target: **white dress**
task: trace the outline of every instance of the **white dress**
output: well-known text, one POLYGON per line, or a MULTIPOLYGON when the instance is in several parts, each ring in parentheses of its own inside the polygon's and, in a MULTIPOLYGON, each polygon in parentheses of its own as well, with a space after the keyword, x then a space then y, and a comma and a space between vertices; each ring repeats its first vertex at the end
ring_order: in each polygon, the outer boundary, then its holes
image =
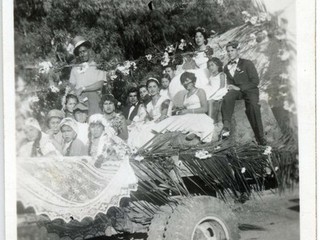
MULTIPOLYGON (((201 88, 205 90, 207 97, 209 101, 208 96, 210 96, 214 93, 214 89, 210 86, 209 80, 210 74, 207 68, 207 63, 208 59, 205 53, 203 52, 199 52, 194 59, 199 69, 190 70, 186 70, 189 72, 191 72, 195 74, 197 79, 195 85, 197 88, 201 88)), ((169 87, 169 95, 174 105, 178 107, 182 107, 183 103, 184 97, 187 92, 183 86, 180 81, 181 74, 186 71, 181 70, 182 71, 176 72, 176 74, 171 81, 169 87)))
POLYGON ((225 87, 221 88, 221 77, 223 73, 219 73, 218 75, 209 77, 209 85, 205 90, 207 95, 207 99, 210 100, 217 100, 215 101, 221 100, 224 95, 228 92, 227 86, 226 77, 224 77, 224 86, 225 87), (210 94, 212 95, 209 95, 210 94))
POLYGON ((155 135, 152 131, 152 127, 156 124, 155 122, 161 115, 161 107, 163 102, 170 99, 164 96, 160 96, 160 97, 154 106, 151 100, 146 106, 146 110, 151 120, 146 122, 142 124, 136 124, 131 130, 129 134, 128 141, 128 145, 129 145, 131 149, 137 149, 143 146, 151 140, 155 135))
MULTIPOLYGON (((159 133, 170 132, 178 131, 184 133, 192 133, 198 136, 202 142, 210 142, 212 139, 214 131, 214 125, 213 120, 208 115, 204 114, 186 114, 182 115, 172 116, 156 124, 152 129, 154 131, 159 133)), ((188 97, 185 95, 183 104, 186 109, 196 109, 201 107, 200 100, 197 94, 198 90, 195 93, 188 97)))

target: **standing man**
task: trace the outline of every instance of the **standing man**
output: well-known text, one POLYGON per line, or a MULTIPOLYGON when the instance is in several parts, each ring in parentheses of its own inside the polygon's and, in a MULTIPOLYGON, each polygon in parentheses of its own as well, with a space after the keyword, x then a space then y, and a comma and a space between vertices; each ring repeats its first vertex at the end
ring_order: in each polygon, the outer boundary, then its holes
POLYGON ((221 138, 226 138, 230 135, 231 119, 234 111, 235 101, 243 99, 245 102, 246 114, 250 124, 254 132, 256 140, 259 145, 266 145, 266 140, 265 142, 259 102, 259 91, 258 87, 259 81, 259 77, 256 69, 253 63, 249 60, 239 58, 239 53, 238 48, 240 44, 236 41, 230 41, 226 47, 227 53, 230 60, 228 64, 224 68, 224 72, 226 73, 229 92, 223 97, 222 108, 222 118, 224 126, 221 133, 221 138))
POLYGON ((101 113, 101 110, 99 106, 100 100, 101 100, 100 93, 103 83, 106 78, 106 73, 103 71, 97 69, 96 64, 90 57, 90 53, 91 43, 80 36, 78 36, 73 39, 74 51, 73 51, 78 61, 76 65, 72 68, 69 81, 74 89, 76 94, 81 102, 87 101, 88 111, 89 116, 96 113, 101 113))
POLYGON ((123 108, 123 114, 126 119, 127 125, 130 125, 132 122, 133 121, 135 122, 144 121, 145 116, 146 118, 146 113, 144 108, 139 102, 138 96, 139 92, 138 88, 132 87, 134 88, 129 89, 128 96, 128 100, 129 104, 123 108))

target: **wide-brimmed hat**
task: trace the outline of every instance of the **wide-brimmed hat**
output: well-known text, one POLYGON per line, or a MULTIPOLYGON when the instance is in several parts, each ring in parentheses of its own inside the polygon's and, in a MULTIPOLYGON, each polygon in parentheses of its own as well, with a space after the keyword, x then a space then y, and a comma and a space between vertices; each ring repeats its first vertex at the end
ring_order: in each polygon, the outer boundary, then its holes
POLYGON ((47 120, 48 122, 51 118, 55 117, 61 119, 63 119, 65 114, 60 110, 56 109, 53 109, 49 111, 47 115, 47 120))
POLYGON ((74 119, 70 118, 64 118, 61 122, 59 126, 61 130, 61 128, 64 126, 66 126, 64 125, 71 127, 77 134, 78 132, 78 125, 76 121, 74 119))
POLYGON ((78 55, 78 50, 80 46, 86 46, 87 48, 91 48, 91 46, 92 46, 90 42, 85 39, 84 37, 80 36, 76 36, 72 41, 73 47, 74 45, 74 49, 73 51, 74 55, 78 55))
POLYGON ((77 103, 79 104, 75 105, 73 112, 74 113, 77 111, 88 111, 88 108, 85 104, 81 103, 77 103))

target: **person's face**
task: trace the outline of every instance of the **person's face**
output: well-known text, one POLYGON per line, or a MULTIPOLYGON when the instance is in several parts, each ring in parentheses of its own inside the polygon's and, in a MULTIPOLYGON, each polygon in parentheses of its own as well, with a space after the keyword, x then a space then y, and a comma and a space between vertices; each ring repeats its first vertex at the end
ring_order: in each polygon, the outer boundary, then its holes
POLYGON ((170 83, 169 79, 165 78, 162 78, 161 81, 161 85, 163 89, 167 89, 168 88, 170 83))
POLYGON ((57 117, 53 117, 51 118, 50 118, 48 122, 48 126, 50 130, 54 130, 52 131, 56 134, 58 133, 60 129, 59 130, 59 125, 61 121, 61 119, 57 117))
POLYGON ((132 104, 136 104, 138 101, 138 97, 136 92, 131 92, 131 94, 130 92, 128 97, 129 99, 129 103, 132 104))
POLYGON ((236 60, 234 59, 238 58, 238 50, 232 47, 233 46, 228 46, 227 49, 227 53, 230 60, 236 60))
POLYGON ((81 123, 85 123, 87 121, 88 113, 86 111, 82 111, 78 110, 74 112, 74 116, 76 121, 81 123))
POLYGON ((69 98, 67 103, 66 106, 67 111, 72 113, 76 104, 77 104, 77 100, 73 98, 69 98))
POLYGON ((84 46, 80 46, 78 51, 78 55, 80 59, 81 62, 88 62, 89 60, 89 53, 88 48, 84 46))
POLYGON ((154 96, 158 94, 159 93, 159 89, 158 85, 154 82, 150 82, 147 87, 148 87, 148 91, 151 96, 154 96))
POLYGON ((35 141, 37 138, 39 134, 39 130, 31 126, 26 126, 24 130, 26 137, 28 140, 29 141, 35 141))
POLYGON ((71 141, 75 138, 76 134, 76 132, 69 126, 65 125, 61 127, 61 130, 62 136, 65 142, 67 142, 67 143, 71 141))
POLYGON ((186 79, 182 84, 185 89, 189 91, 190 90, 194 88, 194 84, 192 80, 188 78, 186 78, 186 79))
POLYGON ((115 110, 115 106, 113 102, 108 100, 106 100, 103 105, 103 109, 105 113, 110 114, 114 112, 115 110))
POLYGON ((209 63, 208 61, 207 67, 210 73, 217 73, 218 71, 218 67, 214 62, 210 61, 209 63))
POLYGON ((200 32, 196 32, 195 38, 195 42, 197 46, 201 46, 205 44, 205 39, 202 33, 200 32))
POLYGON ((90 127, 89 129, 92 137, 95 138, 99 138, 102 134, 104 130, 104 126, 100 123, 92 123, 91 125, 90 123, 90 127))
POLYGON ((174 77, 174 72, 172 68, 171 67, 167 67, 166 69, 165 67, 165 72, 167 75, 168 73, 171 79, 174 77))
POLYGON ((148 91, 146 87, 141 87, 139 90, 139 92, 141 99, 146 99, 144 98, 148 95, 148 91))

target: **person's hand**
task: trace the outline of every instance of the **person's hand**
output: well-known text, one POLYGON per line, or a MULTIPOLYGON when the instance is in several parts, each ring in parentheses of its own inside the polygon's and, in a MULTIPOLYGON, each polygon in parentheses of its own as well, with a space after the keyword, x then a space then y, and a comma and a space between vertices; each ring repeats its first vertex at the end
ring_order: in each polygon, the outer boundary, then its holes
POLYGON ((239 91, 240 89, 240 88, 234 85, 230 84, 229 86, 228 84, 228 90, 234 90, 239 91))
POLYGON ((76 95, 79 96, 82 94, 83 90, 83 88, 79 88, 77 89, 76 90, 76 95))
POLYGON ((183 115, 189 113, 189 110, 187 109, 184 109, 180 110, 178 114, 181 115, 183 115))
POLYGON ((206 46, 206 48, 205 52, 207 56, 212 56, 214 53, 213 49, 209 46, 206 46))

